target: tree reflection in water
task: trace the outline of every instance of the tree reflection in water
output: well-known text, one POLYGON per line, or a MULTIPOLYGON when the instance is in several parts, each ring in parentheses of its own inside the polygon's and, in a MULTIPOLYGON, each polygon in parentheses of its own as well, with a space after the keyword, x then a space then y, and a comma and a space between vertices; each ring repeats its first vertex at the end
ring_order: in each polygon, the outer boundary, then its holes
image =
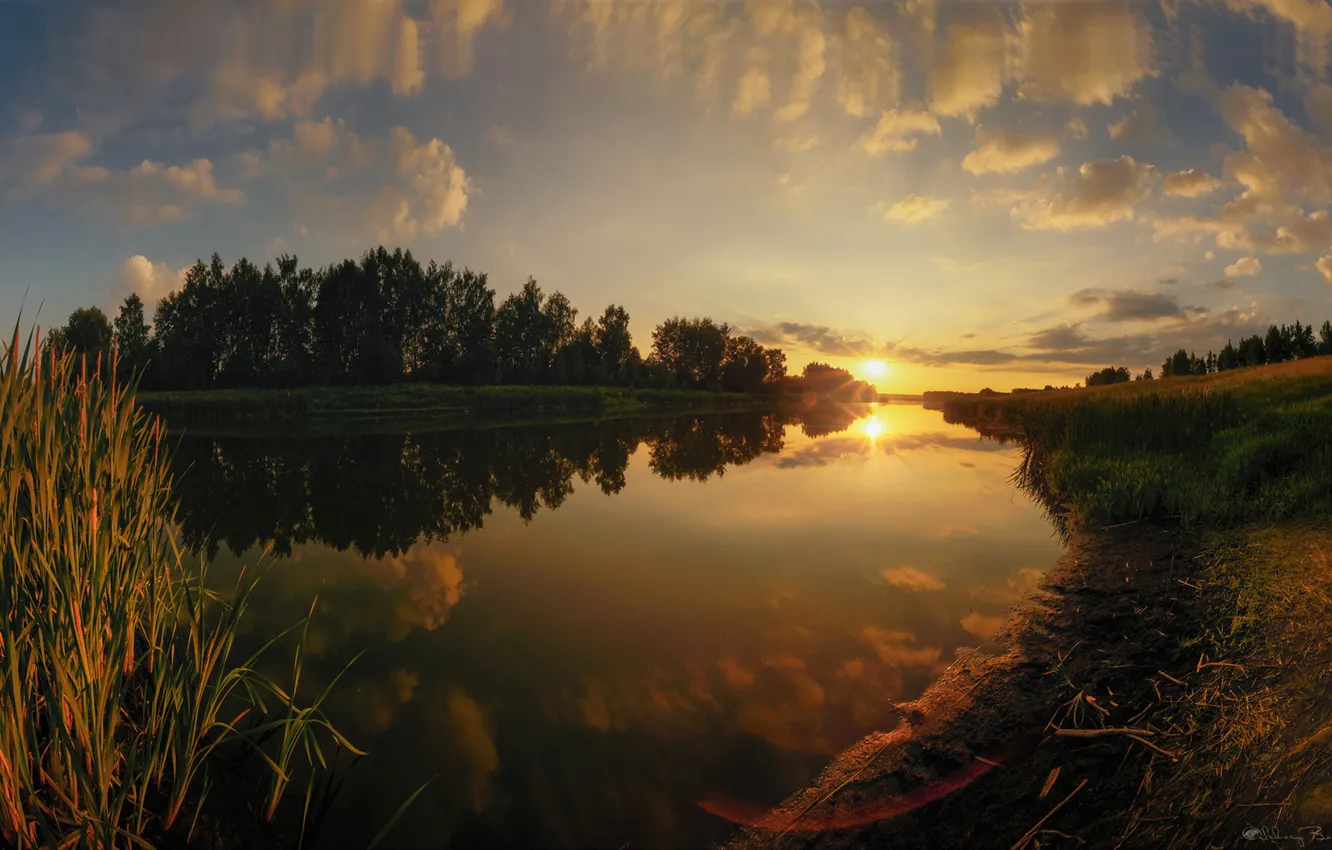
POLYGON ((611 495, 624 488, 629 458, 646 443, 651 472, 665 479, 703 481, 722 476, 727 469, 782 450, 786 425, 799 423, 805 434, 819 436, 847 429, 865 408, 823 404, 793 412, 704 414, 675 417, 354 435, 183 435, 173 461, 180 506, 178 517, 187 546, 214 556, 222 545, 237 555, 257 545, 271 543, 275 555, 288 555, 297 544, 318 543, 370 557, 402 554, 416 542, 441 540, 481 526, 496 503, 514 509, 525 521, 561 506, 575 488, 574 477, 611 495))

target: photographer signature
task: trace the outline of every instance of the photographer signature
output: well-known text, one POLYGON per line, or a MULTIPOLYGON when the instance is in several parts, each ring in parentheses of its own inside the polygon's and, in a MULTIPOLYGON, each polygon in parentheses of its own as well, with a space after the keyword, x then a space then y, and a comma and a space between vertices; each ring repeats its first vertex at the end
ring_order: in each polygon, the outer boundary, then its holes
POLYGON ((1296 847, 1302 848, 1309 844, 1332 841, 1332 835, 1324 834, 1322 826, 1309 826, 1299 827, 1294 834, 1285 834, 1280 827, 1249 827, 1245 828, 1242 833, 1243 838, 1249 841, 1280 842, 1293 841, 1296 847))

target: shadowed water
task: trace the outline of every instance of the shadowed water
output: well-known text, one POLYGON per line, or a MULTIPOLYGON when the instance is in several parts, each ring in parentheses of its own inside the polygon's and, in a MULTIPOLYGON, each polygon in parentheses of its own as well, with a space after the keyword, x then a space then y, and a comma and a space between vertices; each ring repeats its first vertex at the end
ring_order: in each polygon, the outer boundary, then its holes
POLYGON ((214 579, 224 587, 270 543, 277 559, 253 599, 245 640, 253 646, 299 619, 319 595, 303 687, 320 688, 359 650, 367 650, 330 697, 329 714, 371 756, 354 764, 315 840, 320 847, 363 847, 413 789, 438 774, 385 844, 394 847, 696 847, 727 836, 731 825, 702 811, 697 802, 713 792, 760 804, 774 804, 812 779, 834 754, 869 732, 892 726, 891 702, 916 697, 963 648, 984 642, 1061 549, 1040 509, 1009 483, 1020 449, 989 440, 916 406, 825 407, 805 415, 750 413, 401 433, 184 435, 177 454, 182 524, 189 543, 211 553, 214 579))

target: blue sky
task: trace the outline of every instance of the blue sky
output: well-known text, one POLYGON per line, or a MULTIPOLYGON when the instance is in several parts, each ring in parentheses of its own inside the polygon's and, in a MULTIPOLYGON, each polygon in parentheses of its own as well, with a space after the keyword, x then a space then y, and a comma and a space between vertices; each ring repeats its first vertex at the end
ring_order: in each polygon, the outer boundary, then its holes
POLYGON ((725 2, 446 0, 307 0, 83 3, 76 0, 0 0, 0 319, 12 322, 27 295, 25 318, 58 325, 78 305, 113 307, 131 290, 155 301, 196 257, 271 259, 286 251, 319 266, 382 243, 487 272, 502 297, 532 275, 547 289, 561 289, 585 315, 621 302, 644 350, 653 325, 672 314, 709 315, 786 348, 795 366, 816 358, 855 368, 869 357, 889 362, 885 391, 1071 383, 1101 365, 1155 366, 1180 344, 1203 351, 1276 322, 1332 318, 1332 86, 1328 85, 1332 7, 1321 0, 1235 0, 1161 3, 725 2))

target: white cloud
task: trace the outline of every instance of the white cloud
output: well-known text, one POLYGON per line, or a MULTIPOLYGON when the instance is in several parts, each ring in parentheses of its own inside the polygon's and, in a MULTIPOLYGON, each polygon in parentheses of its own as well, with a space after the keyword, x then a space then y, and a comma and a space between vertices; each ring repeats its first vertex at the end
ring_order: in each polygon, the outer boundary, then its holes
POLYGON ((999 128, 986 128, 976 131, 977 147, 962 160, 962 168, 974 175, 993 173, 1013 173, 1054 159, 1061 151, 1059 138, 1048 135, 1031 134, 999 128))
POLYGON ((370 211, 373 223, 382 240, 388 241, 388 235, 410 239, 419 232, 434 233, 448 227, 459 226, 467 206, 470 183, 464 170, 458 163, 451 147, 436 137, 420 144, 407 128, 397 127, 392 130, 390 139, 397 176, 404 185, 386 185, 370 211))
POLYGON ((885 219, 907 223, 914 223, 926 220, 937 216, 946 210, 950 202, 946 199, 919 195, 913 193, 889 207, 884 215, 885 219))
POLYGON ((1262 268, 1261 262, 1257 258, 1251 257, 1239 258, 1235 263, 1225 267, 1225 275, 1230 278, 1250 277, 1254 276, 1260 272, 1262 268))
POLYGON ((871 156, 878 156, 891 152, 903 152, 912 150, 916 147, 919 135, 940 135, 941 127, 936 117, 925 111, 908 109, 892 109, 884 112, 874 127, 864 133, 855 144, 858 149, 871 156))
POLYGON ((154 263, 143 255, 136 254, 124 260, 116 287, 118 296, 123 297, 133 293, 138 294, 145 303, 149 307, 168 293, 178 288, 183 282, 188 268, 173 270, 165 263, 154 263))

